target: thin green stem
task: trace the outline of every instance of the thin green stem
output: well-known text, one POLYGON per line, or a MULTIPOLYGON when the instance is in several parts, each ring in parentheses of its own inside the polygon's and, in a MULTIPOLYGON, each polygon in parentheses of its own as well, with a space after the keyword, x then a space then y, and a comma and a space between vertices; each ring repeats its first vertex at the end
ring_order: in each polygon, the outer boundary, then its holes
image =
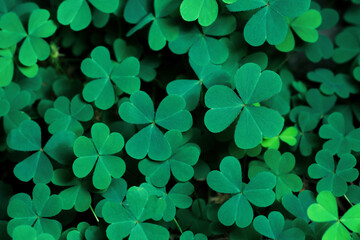
POLYGON ((345 193, 344 196, 344 197, 348 202, 352 207, 353 205, 346 195, 345 193))
POLYGON ((175 217, 174 217, 173 221, 174 221, 178 228, 181 234, 183 233, 181 226, 180 226, 175 217))
POLYGON ((204 217, 202 211, 200 201, 200 199, 196 191, 194 191, 195 196, 197 200, 200 213, 202 219, 203 218, 204 220, 204 217))
POLYGON ((93 209, 91 205, 90 204, 90 209, 94 216, 97 222, 99 222, 99 220, 93 209))
POLYGON ((279 68, 280 70, 282 66, 289 60, 292 55, 293 54, 287 54, 287 56, 274 70, 275 72, 279 70, 279 68))

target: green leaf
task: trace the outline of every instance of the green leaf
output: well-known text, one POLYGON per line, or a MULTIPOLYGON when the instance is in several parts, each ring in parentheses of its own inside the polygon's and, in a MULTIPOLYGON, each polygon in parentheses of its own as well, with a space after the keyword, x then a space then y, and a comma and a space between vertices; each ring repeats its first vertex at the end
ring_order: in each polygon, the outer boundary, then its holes
POLYGON ((192 0, 183 0, 180 6, 180 13, 182 17, 185 21, 189 21, 189 22, 197 20, 201 26, 208 26, 212 24, 216 19, 218 14, 218 5, 216 1, 217 0, 202 0, 199 2, 192 0))
POLYGON ((261 69, 257 64, 249 63, 242 66, 236 73, 235 78, 236 88, 240 97, 229 88, 225 86, 214 86, 209 89, 205 96, 205 104, 210 109, 205 115, 205 124, 211 132, 221 132, 231 124, 241 112, 235 131, 235 143, 239 148, 248 149, 255 147, 261 142, 263 137, 271 138, 279 134, 283 127, 284 121, 279 113, 271 109, 255 105, 256 103, 267 99, 280 92, 282 84, 281 79, 276 73, 268 70, 261 73, 261 69), (272 121, 266 121, 265 116, 272 121))
POLYGON ((314 203, 315 203, 315 198, 313 194, 310 190, 304 190, 299 193, 297 198, 294 194, 289 194, 285 195, 282 199, 282 204, 287 211, 288 211, 295 216, 295 217, 300 218, 307 222, 311 221, 310 220, 307 214, 307 210, 310 205, 314 203))
POLYGON ((346 212, 341 218, 340 221, 349 229, 354 232, 359 233, 360 233, 360 219, 359 215, 360 211, 360 204, 356 204, 358 205, 353 206, 348 210, 346 212))
POLYGON ((319 37, 318 31, 315 29, 318 28, 321 24, 322 20, 320 12, 317 11, 313 9, 311 9, 302 15, 293 20, 290 25, 295 32, 303 41, 312 43, 317 41, 319 37))
POLYGON ((337 221, 338 219, 338 210, 336 200, 334 196, 331 192, 325 191, 323 191, 319 193, 319 194, 316 198, 317 203, 315 203, 311 204, 308 208, 307 213, 310 219, 315 222, 326 222, 337 221))
POLYGON ((119 178, 125 173, 125 162, 119 157, 112 155, 121 151, 124 145, 124 140, 121 134, 116 132, 111 133, 108 127, 102 123, 95 123, 91 129, 92 140, 84 136, 77 138, 74 144, 74 152, 77 157, 73 164, 73 170, 75 175, 79 178, 83 178, 90 174, 94 168, 92 180, 94 186, 99 189, 104 189, 108 188, 111 182, 111 177, 119 178))

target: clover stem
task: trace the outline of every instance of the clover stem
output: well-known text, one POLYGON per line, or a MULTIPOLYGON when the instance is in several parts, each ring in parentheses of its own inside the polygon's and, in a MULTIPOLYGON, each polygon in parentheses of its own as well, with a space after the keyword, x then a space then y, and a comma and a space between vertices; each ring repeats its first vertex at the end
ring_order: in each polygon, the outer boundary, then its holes
POLYGON ((99 221, 99 220, 93 209, 91 205, 90 204, 90 209, 95 218, 98 223, 99 221))
POLYGON ((348 202, 352 207, 353 205, 346 195, 345 193, 344 196, 344 197, 348 202))
POLYGON ((200 199, 196 191, 194 191, 195 196, 197 200, 200 213, 202 219, 203 218, 204 218, 201 207, 200 200, 200 199))
POLYGON ((174 217, 173 221, 174 221, 178 228, 181 234, 183 233, 181 226, 180 226, 175 217, 174 217))
POLYGON ((289 60, 292 55, 293 54, 287 54, 287 56, 273 71, 275 72, 279 70, 279 68, 280 70, 282 66, 289 60))

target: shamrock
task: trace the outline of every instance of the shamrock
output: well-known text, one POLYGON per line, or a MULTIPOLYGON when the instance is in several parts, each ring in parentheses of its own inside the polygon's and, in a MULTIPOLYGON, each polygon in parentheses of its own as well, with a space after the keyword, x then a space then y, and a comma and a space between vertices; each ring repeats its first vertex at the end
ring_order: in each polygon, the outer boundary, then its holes
POLYGON ((106 222, 110 224, 107 228, 106 233, 107 237, 111 240, 126 238, 129 234, 130 235, 129 239, 137 239, 160 240, 168 240, 170 236, 168 230, 162 226, 153 223, 145 222, 150 219, 159 220, 166 206, 165 201, 156 197, 155 195, 149 195, 145 188, 133 186, 127 191, 126 198, 126 203, 123 204, 109 201, 103 207, 102 214, 106 222))
POLYGON ((0 48, 8 48, 19 43, 19 42, 23 41, 19 51, 19 61, 26 66, 32 66, 36 64, 37 60, 44 61, 50 56, 50 48, 47 42, 43 38, 49 37, 55 33, 56 29, 55 23, 51 20, 49 20, 50 15, 49 11, 42 9, 37 9, 32 12, 29 18, 28 28, 27 32, 24 28, 18 15, 12 12, 7 13, 2 16, 0 20, 0 48))
POLYGON ((16 226, 27 225, 32 226, 38 234, 45 233, 51 234, 55 239, 59 239, 61 233, 62 227, 61 223, 56 220, 50 219, 60 213, 62 209, 62 203, 61 198, 57 195, 51 195, 50 190, 48 186, 44 184, 36 184, 33 190, 32 194, 32 198, 28 195, 24 193, 19 193, 13 196, 10 200, 7 210, 8 215, 12 218, 9 222, 7 227, 7 231, 10 236, 13 236, 14 230, 18 227, 16 226))
POLYGON ((169 95, 174 94, 180 95, 186 102, 186 108, 190 111, 194 110, 197 106, 199 102, 203 84, 207 89, 214 85, 221 84, 225 84, 230 78, 229 74, 218 66, 210 63, 204 66, 200 66, 190 59, 189 62, 192 68, 197 76, 199 80, 195 80, 179 79, 172 81, 167 85, 166 90, 169 95))
POLYGON ((168 193, 165 188, 157 188, 148 183, 144 183, 139 186, 147 190, 150 195, 155 195, 166 202, 166 207, 163 213, 163 220, 167 222, 171 221, 175 218, 176 212, 176 208, 184 209, 189 208, 192 204, 192 198, 188 195, 191 195, 194 191, 194 187, 190 182, 178 183, 173 186, 168 193))
POLYGON ((195 234, 190 231, 186 231, 182 233, 180 237, 180 240, 205 240, 209 239, 205 235, 201 233, 195 234))
POLYGON ((90 206, 91 202, 91 196, 85 185, 78 179, 73 177, 69 169, 61 168, 63 169, 56 169, 52 179, 52 183, 58 186, 67 186, 67 189, 63 190, 59 193, 59 197, 62 199, 63 205, 63 210, 69 210, 73 208, 78 212, 83 212, 87 210, 90 206))
MULTIPOLYGON (((108 0, 105 2, 98 0, 64 0, 59 6, 57 10, 57 18, 60 24, 65 25, 70 25, 70 28, 75 31, 79 31, 84 29, 89 26, 92 19, 91 9, 88 3, 89 2, 100 12, 104 14, 112 13, 117 9, 119 5, 119 1, 115 0, 108 0)), ((94 15, 94 22, 96 15, 94 15)))
MULTIPOLYGON (((4 87, 9 85, 13 78, 14 70, 13 56, 14 52, 10 49, 0 49, 0 73, 2 77, 0 80, 0 87, 4 87)), ((1 116, 1 112, 0 114, 1 116)))
POLYGON ((16 240, 55 240, 55 238, 50 234, 46 233, 42 233, 38 234, 36 230, 32 227, 28 225, 21 225, 17 227, 16 227, 13 232, 13 239, 16 240))
POLYGON ((254 219, 253 225, 256 231, 268 238, 273 239, 284 240, 288 239, 305 240, 305 236, 304 232, 300 229, 295 227, 293 228, 285 228, 285 221, 284 217, 281 213, 276 211, 273 211, 269 213, 268 218, 262 215, 258 216, 254 219))
POLYGON ((81 121, 85 122, 91 120, 94 114, 92 106, 83 102, 79 95, 76 95, 71 101, 67 98, 62 96, 56 99, 54 103, 54 107, 47 110, 44 117, 45 121, 49 124, 49 132, 53 134, 60 131, 67 130, 74 132, 78 136, 82 135, 84 130, 80 122, 81 121))
POLYGON ((183 0, 180 6, 180 13, 182 17, 185 21, 189 21, 189 22, 197 20, 201 26, 208 26, 212 24, 216 19, 218 14, 218 5, 216 1, 217 0, 203 0, 199 2, 198 1, 190 0, 183 0))
POLYGON ((305 43, 305 53, 308 59, 313 62, 316 63, 323 59, 330 59, 333 55, 334 50, 334 46, 332 40, 327 36, 320 33, 324 30, 328 30, 332 28, 336 25, 339 20, 339 15, 337 11, 331 8, 327 8, 321 9, 320 5, 312 1, 311 7, 316 10, 320 11, 322 20, 321 24, 318 29, 320 32, 319 37, 317 41, 313 43, 305 43))
POLYGON ((353 125, 345 124, 345 120, 343 114, 337 112, 333 112, 327 119, 327 124, 322 125, 319 130, 319 136, 324 139, 330 139, 324 143, 323 148, 329 151, 332 155, 336 154, 339 156, 346 153, 350 153, 351 150, 359 152, 360 150, 360 128, 354 129, 353 125))
POLYGON ((311 9, 306 12, 300 16, 296 18, 289 21, 289 26, 285 40, 281 43, 275 46, 277 49, 284 52, 289 52, 293 50, 295 46, 295 39, 292 30, 300 37, 303 41, 312 43, 316 42, 319 38, 319 34, 316 29, 321 25, 322 19, 320 12, 313 9, 311 9))
POLYGON ((272 173, 266 172, 262 172, 253 177, 248 184, 245 185, 242 181, 242 170, 239 161, 233 157, 225 157, 220 164, 220 171, 215 170, 210 172, 207 178, 207 182, 210 188, 221 193, 232 194, 231 198, 224 203, 219 209, 218 214, 219 221, 226 226, 232 226, 236 221, 236 225, 241 228, 249 226, 253 219, 253 210, 249 202, 259 207, 265 207, 271 205, 275 199, 275 194, 272 190, 276 184, 276 178, 272 173))
POLYGON ((184 109, 186 104, 184 99, 177 95, 170 95, 164 98, 160 103, 155 114, 154 105, 149 95, 142 91, 138 91, 130 95, 130 102, 125 102, 120 105, 119 110, 120 117, 126 122, 133 124, 147 124, 142 129, 130 138, 126 145, 126 152, 132 157, 136 159, 143 159, 147 154, 151 159, 161 161, 170 157, 171 153, 171 146, 164 136, 161 130, 157 126, 163 127, 168 130, 176 130, 183 132, 189 130, 192 125, 193 120, 191 115, 188 111, 184 109))
POLYGON ((352 203, 356 204, 360 203, 360 186, 354 185, 356 184, 352 184, 348 186, 348 192, 347 190, 346 195, 350 201, 352 203))
POLYGON ((139 162, 139 169, 141 173, 145 175, 154 186, 159 187, 164 187, 168 182, 170 178, 170 173, 179 181, 185 182, 189 180, 193 177, 194 173, 193 165, 197 164, 200 154, 200 148, 196 144, 190 143, 185 143, 182 134, 178 131, 173 130, 169 131, 165 134, 165 138, 170 145, 172 154, 171 157, 163 161, 152 161, 148 159, 144 159, 139 162))
MULTIPOLYGON (((213 32, 206 33, 203 28, 203 33, 199 31, 199 29, 195 27, 189 28, 184 27, 180 29, 179 35, 173 41, 169 42, 169 47, 172 52, 176 54, 184 54, 188 52, 189 58, 195 63, 199 65, 205 65, 209 63, 218 64, 223 64, 228 58, 230 53, 228 48, 224 41, 219 40, 213 37, 220 36, 224 36, 221 31, 224 25, 221 25, 221 27, 215 28, 213 32)), ((211 26, 208 27, 211 28, 211 26)))
POLYGON ((230 88, 225 86, 219 85, 211 87, 207 92, 205 96, 205 105, 211 109, 206 112, 204 121, 207 128, 214 133, 222 132, 240 115, 235 131, 234 137, 236 145, 240 148, 249 149, 254 147, 261 143, 263 137, 272 138, 280 133, 284 125, 284 121, 280 114, 276 111, 259 105, 257 103, 267 99, 280 92, 282 84, 281 79, 275 72, 267 70, 262 73, 260 67, 253 63, 247 63, 240 68, 236 73, 235 78, 235 84, 238 95, 230 88))
POLYGON ((253 46, 261 46, 266 41, 272 45, 276 45, 282 43, 285 39, 288 32, 288 25, 286 19, 286 17, 294 18, 299 16, 306 12, 309 9, 311 1, 310 0, 306 0, 299 2, 295 0, 261 0, 257 1, 249 0, 244 1, 238 1, 227 6, 229 11, 236 12, 254 10, 259 9, 250 19, 246 24, 244 30, 244 35, 246 42, 253 46))
POLYGON ((295 166, 295 159, 294 155, 288 152, 281 154, 278 150, 272 149, 268 149, 264 154, 265 165, 262 161, 252 161, 249 166, 249 178, 251 179, 255 176, 260 172, 265 171, 271 171, 276 177, 276 184, 275 191, 277 200, 279 200, 285 195, 294 192, 298 192, 302 189, 303 185, 301 178, 295 174, 291 172, 295 166))
POLYGON ((296 217, 303 219, 306 223, 310 222, 310 219, 308 218, 307 211, 308 207, 312 204, 315 203, 315 198, 313 193, 309 190, 304 190, 299 193, 297 197, 293 194, 289 194, 285 195, 282 199, 282 204, 286 210, 296 217))
POLYGON ((3 117, 3 124, 5 132, 8 133, 13 129, 19 126, 22 121, 30 119, 30 117, 22 110, 30 104, 30 99, 31 97, 28 91, 21 90, 20 86, 16 83, 12 82, 11 84, 4 88, 0 88, 0 117, 3 117))
POLYGON ((84 136, 81 136, 76 139, 73 146, 74 152, 77 158, 72 165, 73 171, 76 177, 81 178, 88 176, 93 169, 92 178, 93 185, 98 189, 104 189, 108 188, 111 182, 111 177, 119 178, 125 173, 125 162, 120 157, 112 155, 121 151, 124 145, 124 139, 121 134, 116 132, 110 133, 110 131, 106 124, 100 123, 94 123, 91 128, 91 139, 84 136))
POLYGON ((280 145, 280 140, 286 143, 291 146, 297 145, 296 144, 297 142, 296 137, 298 134, 298 130, 294 127, 289 127, 282 131, 281 134, 272 138, 266 139, 266 138, 262 141, 261 145, 264 147, 272 149, 279 149, 280 145))
POLYGON ((360 42, 359 44, 360 28, 358 27, 350 27, 346 28, 340 33, 336 36, 335 40, 336 44, 340 47, 334 50, 333 59, 336 63, 344 63, 349 61, 360 54, 360 42))
POLYGON ((137 76, 139 72, 139 61, 134 57, 129 57, 123 60, 121 63, 113 65, 110 58, 110 53, 107 48, 98 45, 91 53, 91 58, 86 58, 81 64, 81 70, 87 77, 95 79, 85 85, 83 92, 83 96, 86 101, 90 102, 94 102, 97 107, 103 110, 109 109, 115 102, 115 93, 114 84, 126 93, 130 94, 140 89, 140 80, 137 76))
POLYGON ((167 41, 172 41, 178 36, 179 30, 172 18, 168 18, 168 14, 169 15, 177 9, 179 5, 179 1, 165 0, 153 0, 155 1, 145 0, 142 1, 138 0, 129 0, 126 4, 124 10, 124 17, 127 22, 132 24, 136 24, 127 34, 128 37, 135 33, 137 31, 141 29, 149 23, 152 22, 150 28, 148 36, 148 43, 151 49, 155 51, 162 50, 165 46, 167 41), (152 13, 152 6, 153 4, 154 13, 152 13))
POLYGON ((326 94, 327 95, 331 95, 335 93, 340 97, 343 98, 348 98, 351 92, 353 94, 357 93, 357 88, 352 84, 351 79, 348 75, 342 74, 338 74, 335 76, 332 71, 331 71, 327 69, 316 69, 316 70, 307 74, 307 77, 312 81, 321 83, 320 89, 322 93, 326 94))
POLYGON ((350 234, 346 228, 347 228, 356 233, 360 233, 360 222, 359 218, 360 210, 360 204, 355 205, 345 212, 345 214, 339 219, 337 204, 336 199, 332 193, 327 191, 323 191, 319 193, 316 199, 317 203, 310 205, 307 211, 309 218, 314 222, 327 222, 331 223, 331 224, 323 235, 322 240, 331 239, 340 239, 349 240, 351 239, 350 234))
POLYGON ((317 188, 316 188, 318 192, 324 191, 328 191, 332 192, 335 196, 339 197, 344 195, 348 188, 347 182, 351 182, 356 180, 359 175, 359 171, 355 168, 354 168, 357 162, 355 157, 348 153, 342 154, 338 163, 335 170, 335 165, 334 158, 328 150, 321 150, 316 154, 315 159, 316 163, 311 164, 308 169, 309 177, 317 179, 321 179, 317 184, 317 188))
POLYGON ((22 181, 27 182, 33 179, 34 183, 49 183, 53 175, 53 167, 49 157, 57 161, 58 163, 66 165, 73 157, 72 146, 76 137, 74 133, 66 131, 56 133, 50 138, 43 148, 41 146, 41 130, 39 125, 35 121, 29 120, 24 120, 19 126, 18 128, 12 130, 7 137, 7 143, 10 148, 14 150, 26 152, 35 152, 15 166, 14 171, 15 176, 22 181))

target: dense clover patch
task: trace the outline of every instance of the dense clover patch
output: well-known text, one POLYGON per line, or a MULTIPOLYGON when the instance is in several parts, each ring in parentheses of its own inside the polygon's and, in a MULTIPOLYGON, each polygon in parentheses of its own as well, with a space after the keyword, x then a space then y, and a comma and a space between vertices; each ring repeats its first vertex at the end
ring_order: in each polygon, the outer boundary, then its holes
POLYGON ((209 240, 258 240, 263 239, 286 240, 360 240, 360 183, 359 172, 360 146, 360 105, 359 101, 360 63, 360 0, 58 0, 0 0, 0 240, 209 240))

